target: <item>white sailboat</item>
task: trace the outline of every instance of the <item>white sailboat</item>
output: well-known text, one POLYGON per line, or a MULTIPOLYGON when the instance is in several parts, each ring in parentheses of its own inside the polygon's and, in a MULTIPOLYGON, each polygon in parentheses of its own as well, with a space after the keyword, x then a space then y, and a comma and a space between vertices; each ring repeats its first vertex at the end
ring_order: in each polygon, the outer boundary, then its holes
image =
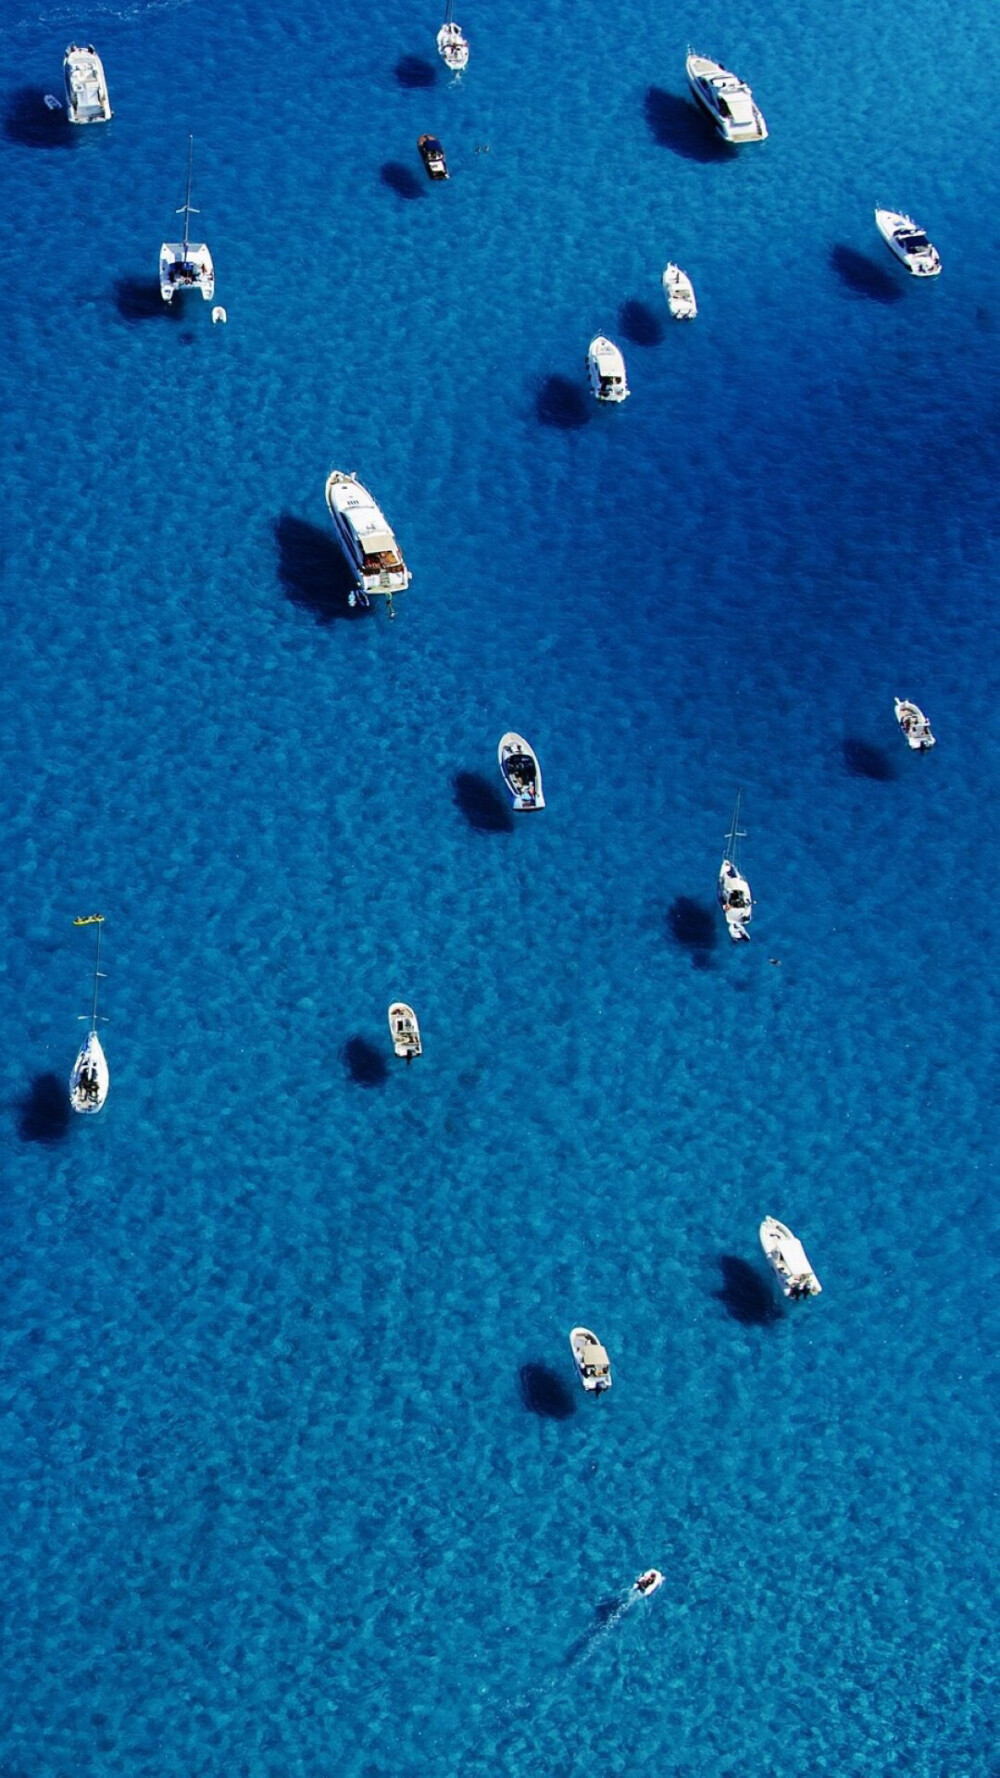
POLYGON ((184 215, 184 233, 182 242, 163 242, 160 249, 159 270, 161 296, 167 304, 171 303, 177 290, 198 289, 205 301, 212 301, 215 293, 215 271, 211 253, 205 242, 195 243, 190 240, 190 215, 199 213, 191 203, 193 136, 189 136, 189 151, 186 198, 176 213, 184 215))
POLYGON ((438 52, 450 71, 457 74, 465 69, 469 60, 469 45, 460 28, 452 19, 452 0, 448 0, 445 20, 438 32, 436 40, 438 52))
POLYGON ((718 881, 718 898, 727 922, 730 938, 735 942, 749 940, 748 925, 752 916, 752 898, 749 884, 739 869, 737 858, 738 842, 746 834, 739 826, 741 794, 738 791, 732 824, 727 838, 725 855, 720 869, 718 881))
POLYGON ((70 1101, 74 1111, 84 1114, 92 1114, 100 1111, 106 1099, 109 1088, 109 1070, 97 1030, 98 1017, 97 1008, 99 980, 103 978, 99 968, 103 915, 76 917, 73 923, 77 926, 97 924, 97 948, 95 964, 92 1009, 89 1019, 89 1031, 74 1063, 69 1084, 70 1101))

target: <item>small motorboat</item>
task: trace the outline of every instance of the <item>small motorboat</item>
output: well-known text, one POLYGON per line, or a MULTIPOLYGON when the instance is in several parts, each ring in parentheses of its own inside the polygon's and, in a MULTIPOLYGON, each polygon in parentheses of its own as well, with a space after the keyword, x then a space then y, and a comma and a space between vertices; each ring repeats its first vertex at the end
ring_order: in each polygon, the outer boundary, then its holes
POLYGON ((666 267, 662 276, 663 291, 672 317, 681 320, 689 320, 697 317, 697 304, 691 279, 681 268, 671 261, 666 267))
POLYGON ((227 312, 224 306, 218 305, 213 308, 211 318, 213 324, 223 324, 227 323, 227 312))
POLYGON ((658 1569, 651 1568, 638 1576, 633 1585, 633 1591, 641 1596, 646 1597, 655 1592, 663 1583, 664 1576, 658 1569))
POLYGON ((612 1382, 609 1355, 592 1330, 579 1326, 572 1329, 569 1336, 571 1348, 584 1391, 599 1394, 611 1388, 612 1382))
POLYGON ((759 1236, 764 1252, 781 1285, 784 1295, 789 1298, 802 1298, 820 1294, 822 1287, 810 1265, 801 1242, 792 1233, 788 1227, 773 1217, 768 1216, 760 1223, 759 1236))
POLYGON ((70 44, 66 50, 64 60, 64 77, 67 100, 67 114, 70 122, 79 125, 110 121, 113 115, 109 100, 103 64, 93 45, 70 44))
POLYGON ((593 394, 599 401, 619 403, 625 400, 629 394, 623 356, 619 348, 609 339, 604 336, 596 336, 589 344, 587 359, 587 369, 593 394))
POLYGON ((498 747, 498 760, 501 772, 511 796, 514 809, 519 811, 544 809, 545 803, 542 786, 542 774, 536 754, 527 740, 510 730, 502 738, 498 747))
POLYGON ((388 1010, 388 1019, 396 1055, 405 1059, 407 1063, 422 1054, 422 1043, 417 1019, 412 1007, 405 1003, 396 1002, 391 1004, 388 1010))
POLYGON ((936 744, 928 719, 917 705, 911 701, 902 700, 897 697, 894 704, 896 719, 912 750, 928 750, 936 744))
POLYGON ((469 60, 469 45, 457 23, 453 22, 451 15, 452 9, 451 0, 448 0, 446 19, 438 31, 436 41, 439 54, 451 72, 460 73, 466 68, 469 60))
POLYGON ((694 97, 725 141, 732 144, 764 141, 768 133, 763 115, 754 101, 750 87, 716 61, 689 50, 686 62, 687 77, 694 97))
POLYGON ((751 919, 753 903, 749 884, 740 871, 737 860, 738 841, 745 836, 745 831, 738 828, 741 796, 738 792, 732 825, 727 837, 726 850, 718 878, 718 898, 727 923, 730 938, 735 942, 749 941, 748 925, 751 919))
POLYGON ((874 213, 877 228, 893 255, 905 265, 912 275, 925 278, 939 275, 942 269, 940 256, 923 230, 910 216, 877 206, 874 213))
POLYGON ((447 180, 449 176, 444 150, 439 140, 432 135, 424 134, 418 138, 418 148, 429 177, 433 180, 447 180))
POLYGON ((96 924, 98 930, 94 974, 92 1007, 87 1035, 73 1065, 69 1083, 69 1093, 72 1110, 82 1114, 92 1114, 100 1111, 106 1100, 109 1088, 109 1069, 97 1031, 98 1017, 97 1009, 99 982, 103 977, 99 969, 103 915, 77 917, 73 924, 79 926, 96 924))

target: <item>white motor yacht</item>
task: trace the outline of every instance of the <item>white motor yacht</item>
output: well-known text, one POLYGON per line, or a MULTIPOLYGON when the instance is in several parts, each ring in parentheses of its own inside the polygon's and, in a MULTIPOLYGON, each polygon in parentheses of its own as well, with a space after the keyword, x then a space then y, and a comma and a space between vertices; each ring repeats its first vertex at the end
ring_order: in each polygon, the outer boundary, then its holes
POLYGON ((97 924, 97 947, 95 963, 92 1010, 89 1016, 89 1031, 73 1065, 69 1083, 70 1102, 74 1111, 83 1114, 94 1114, 103 1107, 109 1090, 109 1069, 97 1031, 98 1016, 97 1009, 99 980, 103 978, 99 968, 103 915, 78 917, 73 923, 78 926, 97 924))
POLYGON ((731 144, 764 141, 768 133, 763 115, 754 101, 750 87, 716 61, 689 50, 686 61, 686 72, 693 95, 723 138, 731 144))
POLYGON ((738 841, 746 835, 739 827, 740 797, 738 792, 732 825, 727 837, 726 850, 718 877, 718 898, 727 923, 730 938, 735 942, 749 940, 748 926, 752 916, 753 903, 749 884, 740 871, 737 859, 738 841))
POLYGON ((877 228, 893 255, 902 262, 914 276, 926 278, 939 275, 942 268, 939 254, 919 225, 908 215, 877 206, 874 213, 877 228))
POLYGON ((691 278, 674 263, 669 262, 662 275, 663 292, 671 314, 675 319, 684 320, 694 319, 697 315, 697 304, 691 278))
POLYGON ((111 121, 112 115, 103 65, 93 45, 80 46, 71 43, 66 50, 64 60, 64 77, 67 100, 67 113, 69 121, 74 124, 86 124, 111 121))
POLYGON ((406 1003, 396 1002, 391 1004, 388 1010, 388 1020, 396 1055, 405 1059, 408 1063, 422 1054, 422 1043, 417 1019, 413 1008, 406 1003))
POLYGON ((469 60, 469 45, 457 23, 453 22, 451 0, 448 0, 445 21, 438 31, 436 41, 439 54, 451 72, 460 73, 466 68, 469 60))
POLYGON ((936 740, 931 731, 929 721, 916 703, 896 697, 894 707, 897 721, 912 750, 928 750, 936 744, 936 740))
POLYGON ((392 596, 408 588, 411 578, 392 530, 373 497, 357 478, 335 469, 326 480, 326 497, 329 510, 348 561, 357 574, 358 590, 356 597, 365 605, 370 595, 381 595, 387 597, 392 615, 392 596))
POLYGON ((619 403, 625 400, 629 394, 623 355, 617 346, 608 338, 598 335, 590 343, 587 356, 587 368, 593 394, 599 401, 619 403))
POLYGON ((786 1226, 775 1218, 768 1216, 762 1221, 759 1231, 760 1240, 765 1254, 780 1283, 785 1297, 801 1298, 820 1294, 822 1288, 810 1265, 801 1242, 786 1226))
POLYGON ((599 1394, 609 1390, 612 1384, 609 1356, 606 1350, 592 1331, 579 1325, 571 1330, 569 1338, 572 1352, 583 1387, 587 1392, 599 1394))
POLYGON ((503 778, 511 796, 514 809, 519 811, 544 809, 545 805, 540 765, 533 749, 524 738, 510 730, 502 738, 498 747, 498 760, 503 778))
POLYGON ((193 146, 193 138, 189 136, 189 154, 185 203, 176 212, 184 215, 184 229, 182 242, 163 242, 160 249, 159 270, 161 297, 169 305, 178 291, 198 289, 206 302, 212 301, 215 293, 215 274, 212 256, 207 245, 190 241, 190 215, 199 213, 191 203, 191 189, 193 146))

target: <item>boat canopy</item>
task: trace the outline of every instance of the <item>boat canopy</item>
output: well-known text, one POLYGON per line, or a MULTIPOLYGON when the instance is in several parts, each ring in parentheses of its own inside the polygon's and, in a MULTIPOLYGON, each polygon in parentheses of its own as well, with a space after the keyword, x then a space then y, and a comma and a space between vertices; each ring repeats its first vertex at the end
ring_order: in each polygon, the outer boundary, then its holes
POLYGON ((377 555, 394 552, 395 544, 392 535, 386 530, 377 530, 361 534, 359 540, 362 545, 365 555, 377 555))

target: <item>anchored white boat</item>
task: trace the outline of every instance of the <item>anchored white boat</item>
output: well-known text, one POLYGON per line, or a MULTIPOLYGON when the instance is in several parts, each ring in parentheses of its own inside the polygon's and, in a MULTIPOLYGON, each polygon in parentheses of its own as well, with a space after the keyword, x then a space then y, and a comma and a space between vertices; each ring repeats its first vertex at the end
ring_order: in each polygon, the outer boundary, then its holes
POLYGON ((582 1326, 572 1328, 569 1336, 571 1348, 584 1391, 599 1394, 611 1388, 612 1382, 609 1357, 606 1350, 592 1331, 582 1326))
POLYGON ((595 336, 588 349, 587 366, 591 387, 596 398, 601 401, 619 403, 625 400, 629 394, 623 356, 619 348, 609 339, 604 336, 595 336))
POLYGON ((515 811, 538 810, 545 808, 541 770, 536 754, 528 742, 512 730, 502 737, 498 747, 498 760, 502 775, 512 798, 515 811))
POLYGON ((388 1009, 388 1019, 396 1055, 405 1059, 408 1063, 422 1054, 422 1043, 417 1019, 414 1010, 407 1003, 393 1002, 388 1009))
POLYGON ((165 242, 161 244, 159 266, 161 296, 166 303, 170 304, 178 290, 198 289, 205 301, 212 301, 215 293, 215 276, 213 260, 208 247, 204 242, 198 243, 190 241, 190 216, 200 214, 191 204, 193 137, 189 136, 189 150, 186 198, 176 213, 184 215, 184 229, 182 242, 165 242))
POLYGON ((764 141, 768 133, 763 115, 754 101, 750 87, 716 61, 689 50, 686 60, 687 77, 694 97, 724 139, 731 144, 764 141))
POLYGON ((391 596, 408 588, 411 578, 392 530, 373 497, 357 478, 335 469, 329 475, 326 485, 326 500, 337 532, 349 562, 357 576, 357 589, 350 602, 369 603, 369 595, 382 595, 388 598, 390 615, 394 615, 391 596))
POLYGON ((894 704, 896 719, 912 750, 928 750, 936 744, 936 740, 931 731, 929 721, 920 708, 913 701, 902 700, 897 697, 894 704))
POLYGON ((633 1584, 633 1591, 642 1596, 648 1596, 655 1592, 663 1583, 664 1576, 659 1570, 652 1568, 639 1575, 633 1584))
POLYGON ((674 263, 669 262, 662 275, 663 292, 671 314, 674 318, 681 320, 694 319, 697 315, 697 304, 691 278, 674 263))
POLYGON ((939 275, 942 269, 940 257, 924 231, 910 216, 877 206, 874 213, 877 228, 893 255, 902 262, 914 276, 926 278, 939 275))
POLYGON ((66 50, 64 60, 64 77, 67 100, 67 113, 69 121, 74 124, 87 124, 111 121, 112 115, 103 65, 93 45, 80 46, 71 43, 66 50))
POLYGON ((97 948, 95 964, 92 1009, 89 1019, 89 1031, 74 1063, 69 1082, 70 1101, 74 1111, 84 1114, 92 1114, 100 1111, 105 1102, 109 1088, 109 1069, 97 1031, 98 1017, 97 1009, 99 980, 103 979, 99 967, 103 915, 94 915, 75 918, 74 925, 81 926, 97 924, 97 948))
POLYGON ((768 1216, 760 1224, 759 1235, 764 1252, 780 1283, 785 1296, 791 1299, 819 1295, 822 1288, 810 1265, 801 1242, 788 1227, 773 1217, 768 1216))
POLYGON ((738 843, 746 834, 739 826, 741 796, 738 792, 731 828, 727 837, 726 850, 718 877, 718 898, 727 923, 730 938, 735 942, 749 940, 750 935, 747 929, 752 916, 752 897, 748 882, 740 872, 737 859, 738 843))
POLYGON ((469 45, 460 28, 452 19, 452 0, 448 0, 445 21, 438 31, 436 40, 438 52, 450 71, 460 74, 466 67, 469 60, 469 45))

